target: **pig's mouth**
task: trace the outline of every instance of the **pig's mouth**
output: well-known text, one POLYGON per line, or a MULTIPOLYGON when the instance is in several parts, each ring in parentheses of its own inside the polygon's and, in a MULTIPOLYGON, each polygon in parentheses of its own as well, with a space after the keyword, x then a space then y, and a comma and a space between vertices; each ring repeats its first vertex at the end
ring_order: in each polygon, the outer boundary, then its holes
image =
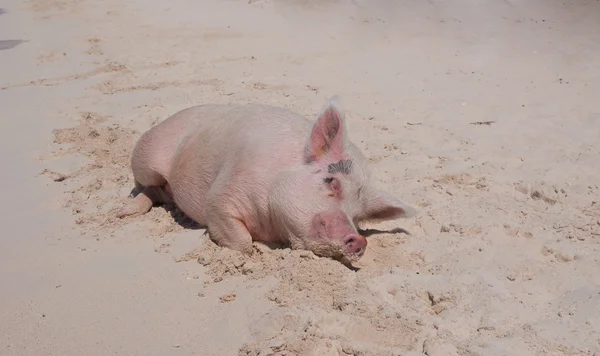
POLYGON ((333 260, 335 260, 352 269, 354 268, 353 265, 361 259, 364 253, 365 252, 358 254, 354 253, 354 254, 349 253, 346 251, 342 251, 337 253, 330 256, 333 260))

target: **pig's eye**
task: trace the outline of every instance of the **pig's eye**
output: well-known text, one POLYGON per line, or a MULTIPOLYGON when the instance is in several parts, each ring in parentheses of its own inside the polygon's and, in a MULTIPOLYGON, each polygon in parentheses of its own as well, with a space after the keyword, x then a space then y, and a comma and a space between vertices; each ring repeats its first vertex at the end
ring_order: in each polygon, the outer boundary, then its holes
POLYGON ((342 197, 342 187, 340 182, 339 179, 332 177, 328 177, 323 179, 323 180, 327 185, 328 191, 329 189, 329 194, 327 194, 331 197, 335 197, 340 198, 342 197))

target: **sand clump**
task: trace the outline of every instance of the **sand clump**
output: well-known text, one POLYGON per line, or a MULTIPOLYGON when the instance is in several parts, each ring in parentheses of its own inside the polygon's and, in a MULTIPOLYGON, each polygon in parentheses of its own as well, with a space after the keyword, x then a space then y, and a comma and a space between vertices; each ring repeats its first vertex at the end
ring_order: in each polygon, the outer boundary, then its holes
MULTIPOLYGON (((404 306, 394 306, 379 299, 369 284, 371 277, 390 267, 381 265, 378 271, 354 271, 332 259, 319 257, 308 251, 284 249, 271 249, 259 243, 254 243, 254 253, 250 256, 220 248, 209 241, 185 259, 197 259, 211 279, 204 283, 209 287, 235 276, 243 276, 252 280, 260 280, 268 277, 275 278, 279 283, 264 297, 280 306, 270 314, 263 317, 274 323, 284 322, 282 329, 270 335, 263 336, 263 340, 243 346, 240 350, 240 355, 276 355, 319 354, 324 348, 332 352, 337 348, 346 354, 365 355, 401 354, 402 350, 410 349, 417 341, 420 327, 416 311, 404 306)), ((260 334, 263 326, 259 322, 255 331, 260 334)), ((414 297, 415 302, 427 303, 419 297, 414 297)), ((375 254, 381 252, 378 246, 374 246, 375 254)))
POLYGON ((113 200, 124 201, 125 196, 120 199, 116 197, 114 192, 121 191, 123 187, 132 184, 130 176, 127 172, 128 165, 130 160, 131 144, 134 132, 126 129, 117 124, 104 125, 108 118, 102 115, 90 112, 81 112, 77 126, 68 128, 54 130, 55 142, 60 145, 59 151, 52 153, 56 156, 60 155, 79 154, 91 161, 73 173, 66 174, 44 171, 64 178, 56 181, 77 181, 76 187, 67 191, 67 198, 64 207, 71 209, 77 225, 85 226, 94 231, 100 228, 117 227, 120 223, 113 217, 116 207, 113 200))
MULTIPOLYGON (((82 234, 98 238, 109 236, 117 229, 130 223, 131 219, 118 219, 115 214, 129 199, 134 185, 130 167, 131 154, 135 141, 140 134, 137 130, 125 127, 120 124, 110 122, 110 117, 92 112, 80 112, 76 127, 54 129, 54 142, 60 147, 50 155, 55 157, 76 154, 86 158, 88 162, 74 172, 68 173, 57 172, 47 169, 41 171, 55 182, 62 182, 67 187, 66 196, 63 206, 71 211, 82 234)), ((187 219, 173 206, 165 206, 164 209, 154 209, 137 220, 149 222, 149 232, 157 237, 195 224, 187 219), (183 220, 182 225, 178 224, 177 220, 183 220)))

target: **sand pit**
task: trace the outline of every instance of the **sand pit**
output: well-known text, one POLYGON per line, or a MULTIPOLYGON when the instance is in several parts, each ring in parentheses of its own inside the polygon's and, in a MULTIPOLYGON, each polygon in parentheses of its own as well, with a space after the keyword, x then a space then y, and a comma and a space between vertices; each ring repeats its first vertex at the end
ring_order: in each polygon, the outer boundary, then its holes
POLYGON ((597 65, 600 55, 600 3, 586 0, 567 5, 557 1, 418 2, 414 1, 175 1, 171 2, 30 0, 8 2, 0 13, 0 60, 5 71, 0 79, 1 128, 3 156, 3 234, 0 247, 0 279, 3 303, 0 310, 1 355, 429 355, 600 355, 600 112, 596 106, 600 86, 597 65), (327 97, 339 94, 347 111, 349 136, 366 154, 382 187, 420 209, 418 218, 368 226, 369 249, 355 270, 308 252, 255 245, 252 257, 216 247, 202 230, 173 207, 155 207, 146 215, 119 219, 115 216, 134 186, 128 162, 134 143, 145 130, 177 111, 199 103, 257 102, 286 107, 311 118, 327 97))

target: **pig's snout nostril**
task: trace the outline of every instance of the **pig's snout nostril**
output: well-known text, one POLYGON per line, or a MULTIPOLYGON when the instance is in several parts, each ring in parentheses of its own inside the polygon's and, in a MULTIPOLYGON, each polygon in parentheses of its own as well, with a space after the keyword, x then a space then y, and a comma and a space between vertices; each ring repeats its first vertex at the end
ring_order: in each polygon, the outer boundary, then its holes
POLYGON ((367 243, 365 238, 361 236, 354 234, 345 237, 344 242, 345 245, 348 252, 352 254, 362 255, 364 253, 366 246, 367 243))
POLYGON ((351 248, 356 240, 355 239, 354 237, 349 237, 351 238, 347 239, 346 244, 347 247, 351 248))

